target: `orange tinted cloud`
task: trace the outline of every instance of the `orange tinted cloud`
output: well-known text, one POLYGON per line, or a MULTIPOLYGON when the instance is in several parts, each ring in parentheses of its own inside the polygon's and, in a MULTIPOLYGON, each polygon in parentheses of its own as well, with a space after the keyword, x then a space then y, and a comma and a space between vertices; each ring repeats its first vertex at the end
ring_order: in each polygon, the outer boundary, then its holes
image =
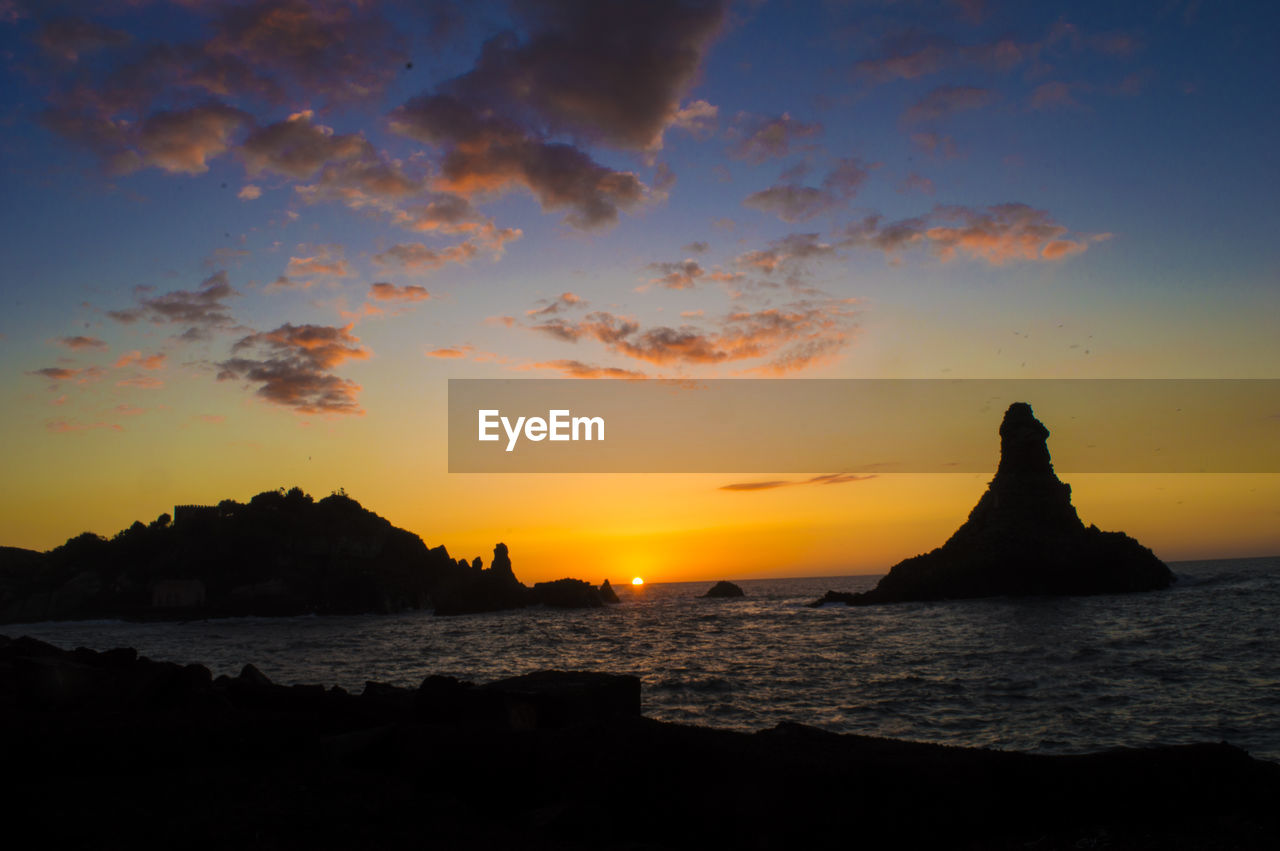
POLYGON ((164 368, 167 356, 161 353, 145 356, 138 349, 122 355, 115 363, 114 368, 123 368, 133 365, 148 370, 158 370, 164 368))
POLYGON ((341 327, 285 324, 275 329, 245 336, 234 344, 231 358, 219 363, 218 380, 242 380, 258 385, 257 394, 269 401, 307 414, 363 414, 356 400, 361 386, 330 371, 346 361, 369 358, 370 353, 351 332, 351 325, 341 327), (240 352, 257 352, 257 357, 240 356, 240 352))
POLYGON ((553 370, 573 378, 588 379, 638 379, 647 377, 644 373, 615 367, 604 367, 587 364, 580 361, 562 359, 559 360, 539 362, 523 365, 516 368, 522 370, 553 370))
POLYGON ((416 285, 398 286, 385 282, 377 282, 370 285, 369 298, 380 301, 414 302, 427 300, 431 298, 430 294, 425 288, 416 285))
POLYGON ((982 260, 992 265, 1002 265, 1011 261, 1056 261, 1085 251, 1091 243, 1107 239, 1109 234, 1085 235, 1071 233, 1067 227, 1053 220, 1047 212, 1019 203, 1007 203, 984 208, 956 206, 938 206, 929 215, 887 223, 878 215, 869 216, 846 227, 841 246, 875 247, 893 258, 909 247, 922 244, 930 246, 944 263, 961 255, 982 260))
POLYGON ((474 348, 469 345, 464 346, 440 348, 426 352, 425 356, 440 359, 458 359, 467 357, 474 348))
POLYGON ((477 248, 470 240, 438 250, 419 243, 396 244, 372 257, 375 264, 385 267, 393 267, 413 272, 430 271, 438 269, 449 263, 468 263, 478 252, 477 248))
POLYGON ((843 349, 851 337, 853 314, 844 300, 830 300, 819 302, 799 302, 781 307, 733 313, 714 323, 711 328, 686 325, 675 328, 663 326, 644 329, 633 319, 598 310, 575 323, 556 318, 530 328, 569 343, 593 339, 617 354, 656 365, 711 365, 746 360, 769 358, 754 369, 775 374, 798 371, 830 358, 843 349))

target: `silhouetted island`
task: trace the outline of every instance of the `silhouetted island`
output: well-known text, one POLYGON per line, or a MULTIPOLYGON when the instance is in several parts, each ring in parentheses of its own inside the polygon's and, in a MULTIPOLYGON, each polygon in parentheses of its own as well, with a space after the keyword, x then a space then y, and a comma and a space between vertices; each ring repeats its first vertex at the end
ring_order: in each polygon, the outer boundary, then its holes
POLYGON ((702 596, 705 598, 739 598, 745 596, 743 590, 737 585, 728 581, 723 580, 718 582, 702 596))
POLYGON ((479 560, 454 560, 444 546, 429 548, 417 535, 395 526, 340 491, 317 501, 297 487, 261 493, 244 504, 227 499, 213 506, 180 505, 146 525, 138 521, 109 540, 87 532, 46 553, 0 547, 0 623, 97 618, 174 620, 225 616, 383 613, 435 607, 439 614, 501 610, 542 603, 559 607, 602 606, 598 590, 581 580, 567 579, 528 588, 515 579, 506 545, 498 543, 489 569, 479 560))
POLYGON ((235 676, 213 676, 205 666, 146 660, 130 649, 65 651, 36 640, 0 638, 0 748, 11 783, 4 805, 49 848, 467 848, 636 849, 918 847, 938 848, 1131 849, 1275 848, 1280 834, 1280 768, 1224 743, 1120 749, 1086 755, 1052 756, 962 748, 831 733, 790 722, 753 734, 660 722, 641 716, 641 682, 628 675, 543 671, 482 685, 430 675, 416 689, 369 682, 359 695, 320 685, 278 685, 250 664, 235 676))
POLYGON ((836 602, 854 605, 1009 595, 1082 595, 1164 589, 1176 580, 1170 569, 1147 548, 1122 532, 1103 532, 1093 525, 1084 527, 1070 501, 1070 486, 1060 481, 1054 472, 1046 442, 1050 431, 1035 417, 1029 404, 1018 402, 1009 406, 1000 425, 1001 453, 998 471, 967 520, 941 548, 899 562, 871 591, 855 593, 829 591, 810 606, 836 602))

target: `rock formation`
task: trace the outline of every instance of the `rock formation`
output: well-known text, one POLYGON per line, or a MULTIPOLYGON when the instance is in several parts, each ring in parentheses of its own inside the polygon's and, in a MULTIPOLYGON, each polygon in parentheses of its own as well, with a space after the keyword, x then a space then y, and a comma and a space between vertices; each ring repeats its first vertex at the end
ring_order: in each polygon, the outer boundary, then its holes
POLYGON ((615 591, 611 585, 608 579, 605 579, 599 589, 600 596, 605 604, 618 604, 620 601, 615 591))
POLYGON ((743 591, 738 585, 731 582, 722 580, 718 582, 702 596, 705 598, 738 598, 746 596, 743 591))
POLYGON ((1025 402, 1010 405, 1000 427, 1001 455, 997 473, 967 520, 941 548, 899 562, 872 591, 850 594, 830 592, 811 606, 836 601, 853 605, 1006 595, 1076 595, 1154 590, 1168 587, 1175 579, 1170 569, 1148 549, 1122 532, 1104 532, 1092 525, 1084 527, 1070 501, 1070 486, 1060 481, 1054 473, 1046 441, 1050 433, 1025 402))

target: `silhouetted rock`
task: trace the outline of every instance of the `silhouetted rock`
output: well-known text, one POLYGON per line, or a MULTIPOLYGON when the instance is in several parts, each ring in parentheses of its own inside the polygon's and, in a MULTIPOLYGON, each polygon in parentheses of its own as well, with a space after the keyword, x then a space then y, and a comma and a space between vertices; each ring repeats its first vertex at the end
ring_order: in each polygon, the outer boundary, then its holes
POLYGON ((703 595, 704 598, 737 598, 746 596, 743 591, 738 585, 731 582, 722 580, 718 582, 703 595))
POLYGON ((0 547, 0 622, 90 618, 183 619, 241 615, 345 614, 398 611, 429 606, 439 588, 469 567, 455 563, 443 546, 429 549, 416 535, 394 526, 340 491, 317 501, 298 488, 256 494, 246 505, 227 499, 214 506, 175 506, 173 520, 166 512, 149 524, 136 522, 110 539, 84 532, 45 554, 0 547))
POLYGON ((599 589, 600 596, 605 604, 618 604, 620 601, 615 591, 606 577, 599 589))
POLYGON ((640 716, 641 687, 636 677, 597 673, 544 671, 478 686, 448 677, 428 677, 417 690, 373 683, 359 696, 317 685, 283 686, 252 674, 209 681, 203 666, 153 662, 128 651, 65 651, 32 639, 0 639, 0 751, 13 778, 4 805, 38 828, 44 847, 215 848, 393 848, 424 844, 452 848, 826 848, 847 847, 1196 849, 1274 848, 1280 835, 1280 769, 1227 744, 1193 744, 1054 757, 833 734, 791 722, 754 734, 654 721, 640 716), (636 816, 619 817, 618 801, 636 816))
POLYGON ((583 579, 563 578, 554 581, 535 583, 532 596, 535 602, 558 608, 591 608, 604 606, 604 601, 599 591, 583 579))
POLYGON ((1006 595, 1074 595, 1154 590, 1168 587, 1175 579, 1170 569, 1149 550, 1122 532, 1103 532, 1095 526, 1084 527, 1070 501, 1070 486, 1060 481, 1054 473, 1047 446, 1048 429, 1036 419, 1028 403, 1014 403, 1009 407, 1000 426, 1001 456, 997 473, 964 524, 939 549, 901 561, 871 591, 835 596, 831 593, 810 606, 839 600, 852 605, 1006 595))
POLYGON ((479 558, 473 562, 473 566, 457 574, 442 586, 437 593, 434 612, 438 615, 451 615, 472 614, 522 608, 537 602, 529 588, 518 581, 514 574, 506 545, 499 542, 494 549, 494 557, 489 568, 481 568, 479 558))

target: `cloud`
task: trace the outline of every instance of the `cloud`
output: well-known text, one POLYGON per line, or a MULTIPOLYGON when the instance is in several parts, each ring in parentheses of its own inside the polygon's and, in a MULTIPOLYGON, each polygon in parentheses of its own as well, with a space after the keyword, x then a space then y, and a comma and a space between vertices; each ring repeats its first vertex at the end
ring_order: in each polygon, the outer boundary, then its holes
POLYGON ((717 489, 727 491, 748 492, 775 489, 782 487, 813 484, 839 484, 864 481, 876 478, 874 474, 865 475, 847 474, 826 474, 803 480, 774 480, 733 483, 721 486, 717 489))
POLYGON ((594 161, 590 156, 572 145, 548 142, 505 118, 478 111, 449 95, 426 95, 410 101, 392 113, 391 126, 394 131, 444 149, 434 188, 468 198, 499 193, 518 187, 526 188, 535 196, 544 210, 568 210, 564 220, 575 227, 588 230, 616 223, 619 211, 634 208, 644 199, 646 188, 633 173, 612 170, 594 161))
POLYGON ((347 159, 371 152, 372 146, 359 134, 334 135, 332 127, 313 123, 314 114, 310 109, 290 115, 287 119, 254 130, 240 146, 239 151, 249 174, 254 176, 269 171, 300 179, 310 178, 327 163, 347 159))
POLYGON ((733 262, 740 268, 768 275, 784 267, 794 266, 807 260, 831 256, 836 253, 836 247, 830 244, 821 242, 817 233, 793 233, 770 243, 768 248, 751 250, 738 256, 733 262))
POLYGON ((114 364, 114 368, 124 368, 130 366, 137 366, 146 370, 159 370, 164 368, 167 356, 163 353, 145 356, 137 349, 121 356, 114 364))
POLYGON ((98 338, 89 336, 78 335, 58 338, 56 343, 74 351, 85 350, 105 350, 109 347, 104 341, 98 338))
POLYGON ((550 132, 626 150, 651 150, 661 147, 663 130, 675 123, 708 113, 705 101, 686 106, 682 117, 680 99, 697 74, 705 51, 724 19, 726 3, 715 0, 654 0, 640 4, 591 0, 524 5, 516 12, 525 37, 509 32, 487 41, 473 69, 441 86, 442 91, 477 107, 513 117, 526 128, 545 127, 550 132))
POLYGON ((337 101, 365 99, 381 91, 392 80, 404 61, 404 48, 394 29, 377 14, 377 4, 331 0, 261 0, 221 7, 212 37, 200 47, 206 61, 235 63, 280 80, 282 85, 296 84, 312 95, 321 95, 337 101))
POLYGON ((523 365, 517 368, 523 370, 547 370, 556 371, 573 378, 586 379, 640 379, 648 377, 642 372, 615 367, 605 367, 587 364, 580 361, 563 359, 539 362, 523 365))
POLYGON ((657 273, 658 277, 650 279, 649 284, 656 284, 666 288, 676 290, 693 288, 698 280, 707 274, 697 261, 690 259, 677 262, 651 263, 646 267, 650 270, 657 273))
POLYGON ((347 277, 353 274, 344 256, 344 249, 338 245, 321 245, 316 247, 311 256, 299 257, 290 256, 285 272, 287 278, 296 280, 303 279, 347 277))
POLYGON ((439 348, 426 352, 424 356, 440 359, 459 359, 467 357, 474 348, 469 345, 464 346, 439 348))
POLYGON ((707 328, 684 324, 677 328, 662 326, 643 329, 637 321, 605 311, 596 311, 575 322, 557 318, 529 327, 565 342, 597 341, 614 353, 658 366, 713 365, 756 359, 768 359, 752 369, 767 374, 781 374, 799 371, 834 357, 850 340, 853 315, 846 301, 831 299, 819 302, 803 301, 781 307, 731 313, 707 328))
POLYGON ((368 297, 378 301, 417 302, 430 299, 431 295, 425 288, 416 285, 398 286, 385 282, 378 282, 371 284, 368 297))
POLYGON ((774 118, 740 115, 734 132, 739 138, 728 151, 732 157, 757 164, 772 158, 786 157, 790 152, 793 141, 819 135, 823 130, 821 123, 806 123, 793 120, 787 112, 782 115, 774 118))
POLYGON ((246 184, 237 194, 238 199, 247 201, 251 200, 255 200, 261 197, 262 191, 259 186, 252 184, 246 184))
POLYGON ((306 202, 337 201, 356 209, 371 207, 390 212, 393 202, 422 191, 423 181, 408 175, 398 163, 388 160, 361 134, 335 134, 333 128, 314 122, 314 113, 309 109, 291 115, 286 119, 254 130, 246 139, 238 151, 250 176, 270 171, 298 180, 312 180, 316 182, 295 187, 298 196, 306 202))
POLYGON ((226 271, 219 271, 207 277, 194 291, 177 290, 156 297, 142 299, 136 307, 120 310, 109 310, 106 315, 119 322, 129 324, 143 319, 156 324, 185 324, 189 326, 179 337, 190 340, 206 338, 211 330, 232 328, 235 324, 223 302, 239 293, 230 286, 226 271))
POLYGON ((697 139, 706 139, 715 133, 718 114, 718 107, 711 104, 704 100, 696 100, 686 105, 677 111, 671 124, 687 131, 697 139))
POLYGON ((584 308, 588 305, 582 298, 571 292, 565 292, 547 303, 543 307, 526 310, 526 316, 543 316, 558 313, 563 310, 574 308, 584 308))
POLYGON ((410 272, 419 272, 436 270, 450 263, 468 263, 478 252, 477 248, 470 240, 438 250, 419 243, 396 244, 382 252, 373 255, 372 260, 377 266, 398 268, 410 272))
POLYGON ((940 121, 960 112, 979 109, 986 106, 993 100, 994 94, 989 89, 967 86, 943 86, 934 89, 924 95, 905 111, 903 121, 908 124, 913 124, 940 121))
POLYGON ((102 26, 81 18, 69 17, 52 20, 43 25, 34 37, 34 41, 45 53, 73 64, 84 54, 106 47, 118 46, 128 43, 130 38, 127 33, 102 26))
POLYGON ((681 250, 687 253, 704 253, 708 251, 710 247, 708 243, 704 241, 695 241, 683 246, 681 250))
POLYGON ((564 3, 530 4, 516 8, 516 29, 488 40, 473 68, 394 110, 390 124, 393 131, 432 145, 441 153, 433 188, 472 199, 522 188, 531 192, 545 211, 565 211, 565 222, 579 229, 607 227, 646 198, 647 188, 633 173, 603 166, 576 145, 556 140, 564 136, 578 143, 597 143, 624 150, 654 151, 661 147, 663 130, 679 121, 695 123, 707 118, 708 107, 693 104, 681 109, 680 99, 697 74, 704 51, 724 18, 724 3, 699 0, 662 0, 640 4, 581 1, 564 3))
POLYGON ((944 263, 962 255, 998 266, 1016 260, 1051 262, 1084 252, 1090 244, 1108 239, 1110 234, 1074 234, 1065 226, 1053 220, 1047 212, 1019 203, 1008 203, 982 208, 955 206, 937 206, 929 215, 885 223, 879 215, 871 215, 846 227, 840 245, 876 248, 893 257, 912 246, 928 245, 944 263))
POLYGON ((794 183, 781 183, 750 195, 743 202, 744 206, 775 214, 782 220, 789 223, 805 221, 843 206, 853 198, 870 173, 867 166, 854 157, 841 160, 824 179, 820 187, 805 186, 794 183))
POLYGON ((55 383, 65 381, 74 381, 80 384, 86 384, 100 379, 104 374, 103 370, 97 367, 72 368, 66 367, 46 367, 31 371, 27 374, 43 377, 55 383))
POLYGON ((337 327, 306 324, 297 326, 287 323, 273 330, 247 335, 233 345, 231 358, 219 363, 218 380, 242 380, 259 385, 257 394, 270 402, 309 414, 363 414, 356 400, 361 385, 333 374, 332 370, 346 361, 369 358, 370 353, 351 332, 352 325, 337 327), (242 352, 257 353, 257 358, 238 356, 242 352))

